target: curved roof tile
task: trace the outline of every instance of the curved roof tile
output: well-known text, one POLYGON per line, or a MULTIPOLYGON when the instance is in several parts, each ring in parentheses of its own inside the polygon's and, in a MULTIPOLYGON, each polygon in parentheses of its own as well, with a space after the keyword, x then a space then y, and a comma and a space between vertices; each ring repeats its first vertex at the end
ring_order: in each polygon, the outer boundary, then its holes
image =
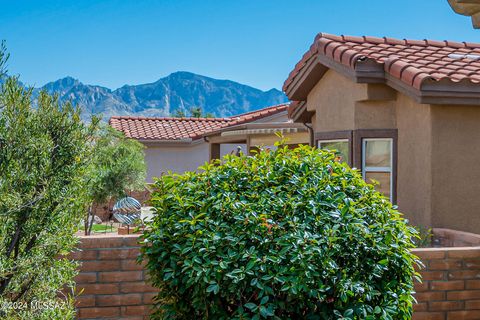
POLYGON ((112 116, 108 123, 114 128, 125 133, 126 137, 142 140, 167 140, 176 141, 188 139, 196 140, 200 138, 206 133, 230 126, 258 120, 287 110, 289 104, 281 104, 227 118, 197 118, 185 117, 181 118, 169 117, 145 117, 123 116, 112 116))
POLYGON ((384 67, 385 72, 416 89, 420 89, 425 79, 449 80, 453 83, 461 81, 469 81, 473 83, 479 83, 480 66, 479 61, 466 55, 480 56, 480 43, 428 40, 417 40, 370 37, 340 36, 323 33, 318 33, 312 45, 295 67, 284 84, 283 90, 287 91, 289 87, 308 61, 318 54, 323 55, 346 66, 355 69, 358 59, 371 59, 384 67), (452 58, 450 54, 457 54, 464 57, 458 58, 452 58))

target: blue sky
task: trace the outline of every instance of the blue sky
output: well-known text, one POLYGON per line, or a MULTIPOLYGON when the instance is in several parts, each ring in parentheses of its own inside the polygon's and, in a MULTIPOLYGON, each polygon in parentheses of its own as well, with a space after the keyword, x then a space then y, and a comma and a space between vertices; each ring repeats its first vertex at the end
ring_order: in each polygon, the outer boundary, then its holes
POLYGON ((236 0, 171 0, 134 0, 77 1, 64 0, 22 1, 0 0, 0 39, 5 39, 11 55, 9 66, 11 73, 20 74, 22 81, 35 86, 69 75, 89 84, 98 84, 114 89, 125 84, 136 84, 152 82, 175 71, 189 71, 221 79, 229 79, 263 89, 280 88, 293 66, 307 49, 318 31, 336 34, 386 36, 401 38, 450 40, 480 42, 480 31, 472 28, 470 18, 454 14, 446 0, 279 0, 236 0))

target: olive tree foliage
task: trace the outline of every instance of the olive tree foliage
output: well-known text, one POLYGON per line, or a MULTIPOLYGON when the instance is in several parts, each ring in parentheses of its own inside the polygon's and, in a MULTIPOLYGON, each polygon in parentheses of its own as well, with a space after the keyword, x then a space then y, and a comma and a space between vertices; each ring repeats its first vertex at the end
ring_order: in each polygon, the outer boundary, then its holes
POLYGON ((116 130, 109 126, 103 126, 97 133, 94 138, 93 149, 93 155, 88 172, 88 193, 90 201, 89 207, 87 211, 88 215, 85 221, 85 234, 90 234, 93 222, 92 204, 97 203, 102 204, 113 198, 125 197, 127 190, 131 191, 144 190, 145 186, 146 170, 145 158, 142 144, 135 140, 127 138, 122 132, 116 130))
MULTIPOLYGON (((200 107, 191 107, 189 111, 190 111, 190 116, 196 118, 206 117, 207 118, 213 118, 216 116, 212 113, 208 112, 203 112, 203 109, 200 107)), ((177 109, 173 114, 174 117, 186 117, 186 115, 185 111, 181 109, 177 109)))
MULTIPOLYGON (((57 96, 51 96, 44 92, 39 95, 36 109, 32 107, 32 90, 24 88, 15 77, 8 77, 3 74, 0 91, 0 319, 69 319, 74 317, 74 311, 71 299, 59 299, 60 289, 73 286, 73 277, 76 273, 76 265, 65 256, 75 248, 77 239, 74 235, 83 216, 87 193, 85 175, 88 168, 91 147, 89 140, 96 126, 96 118, 88 127, 80 119, 80 112, 69 103, 61 104, 57 96)), ((0 52, 0 70, 5 71, 6 52, 3 46, 0 52)))
POLYGON ((151 200, 156 212, 152 221, 144 234, 141 260, 145 262, 153 284, 160 289, 156 301, 157 311, 153 318, 164 319, 410 319, 412 312, 413 277, 419 277, 413 266, 419 261, 410 251, 417 233, 385 197, 364 181, 358 172, 335 160, 335 154, 305 146, 292 150, 284 145, 273 151, 264 150, 253 156, 226 156, 223 160, 204 165, 201 172, 188 172, 182 175, 166 175, 156 181, 151 200))

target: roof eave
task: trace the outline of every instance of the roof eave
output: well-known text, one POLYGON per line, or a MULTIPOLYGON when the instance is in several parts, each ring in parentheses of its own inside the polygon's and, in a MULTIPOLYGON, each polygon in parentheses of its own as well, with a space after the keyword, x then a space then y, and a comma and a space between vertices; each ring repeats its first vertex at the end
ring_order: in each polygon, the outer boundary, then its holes
POLYGON ((417 102, 423 104, 454 105, 480 105, 480 85, 475 83, 467 82, 437 81, 428 81, 421 86, 421 89, 417 89, 390 75, 386 74, 385 76, 386 84, 398 91, 412 98, 417 102))
POLYGON ((464 1, 456 0, 448 0, 449 4, 456 13, 467 16, 470 16, 472 20, 472 24, 474 28, 479 29, 480 27, 480 3, 475 0, 462 0, 464 1))
POLYGON ((369 60, 357 62, 355 69, 340 63, 324 55, 318 54, 310 59, 288 86, 285 92, 290 100, 297 101, 302 105, 297 105, 293 110, 289 109, 289 116, 295 122, 309 122, 308 120, 314 112, 307 111, 306 106, 306 102, 308 94, 329 69, 333 69, 353 81, 359 83, 385 83, 385 73, 383 68, 383 64, 379 64, 369 60))
POLYGON ((285 90, 287 97, 292 101, 302 101, 306 100, 307 96, 310 91, 315 85, 323 76, 328 69, 328 67, 319 62, 318 57, 319 56, 315 56, 308 60, 306 64, 295 77, 285 90))
POLYGON ((297 105, 294 109, 289 111, 289 116, 296 122, 303 122, 314 113, 307 110, 306 103, 308 94, 321 79, 328 69, 332 69, 353 81, 357 83, 384 83, 396 90, 409 96, 419 103, 432 104, 480 105, 480 84, 467 81, 460 82, 446 81, 428 81, 421 85, 421 89, 415 88, 407 84, 400 79, 394 77, 384 71, 384 65, 380 63, 369 60, 357 60, 354 67, 347 66, 324 55, 318 54, 311 58, 311 63, 307 63, 304 67, 288 86, 286 93, 290 100, 298 101, 303 105, 297 105))
POLYGON ((311 118, 314 114, 316 112, 309 111, 306 109, 307 105, 305 101, 300 101, 297 105, 289 114, 289 116, 294 122, 299 123, 309 123, 311 122, 311 118))
MULTIPOLYGON (((200 143, 203 141, 201 138, 191 139, 193 138, 187 138, 183 139, 173 140, 159 139, 135 139, 139 142, 147 146, 188 146, 200 143)), ((131 138, 134 139, 136 138, 131 138)))
POLYGON ((208 138, 209 137, 218 135, 224 132, 240 130, 255 129, 264 129, 287 128, 302 128, 302 126, 298 124, 294 123, 286 122, 273 122, 269 123, 245 123, 226 127, 204 134, 203 136, 208 138))

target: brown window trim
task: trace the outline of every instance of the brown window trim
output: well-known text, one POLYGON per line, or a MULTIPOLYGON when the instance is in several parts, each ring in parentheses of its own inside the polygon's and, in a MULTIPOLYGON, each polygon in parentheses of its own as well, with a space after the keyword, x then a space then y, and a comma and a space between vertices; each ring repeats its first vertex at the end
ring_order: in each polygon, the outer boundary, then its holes
POLYGON ((362 165, 362 140, 366 138, 391 138, 393 142, 392 151, 393 149, 392 160, 392 203, 396 205, 397 199, 397 171, 398 149, 398 129, 360 129, 353 131, 354 148, 354 152, 352 156, 354 166, 361 171, 363 170, 362 165))
POLYGON ((362 140, 365 138, 390 138, 393 140, 392 169, 392 203, 396 204, 397 198, 397 171, 398 149, 398 129, 359 129, 355 130, 350 130, 326 132, 316 132, 314 136, 315 140, 315 146, 318 146, 318 140, 325 140, 348 139, 349 143, 350 161, 349 166, 356 168, 362 172, 362 140))
POLYGON ((352 166, 353 157, 352 159, 353 152, 353 144, 352 146, 353 139, 352 130, 347 130, 343 131, 323 132, 316 132, 314 136, 315 143, 315 147, 319 146, 318 145, 318 142, 324 140, 334 140, 347 139, 349 144, 349 160, 350 158, 348 165, 352 166))

